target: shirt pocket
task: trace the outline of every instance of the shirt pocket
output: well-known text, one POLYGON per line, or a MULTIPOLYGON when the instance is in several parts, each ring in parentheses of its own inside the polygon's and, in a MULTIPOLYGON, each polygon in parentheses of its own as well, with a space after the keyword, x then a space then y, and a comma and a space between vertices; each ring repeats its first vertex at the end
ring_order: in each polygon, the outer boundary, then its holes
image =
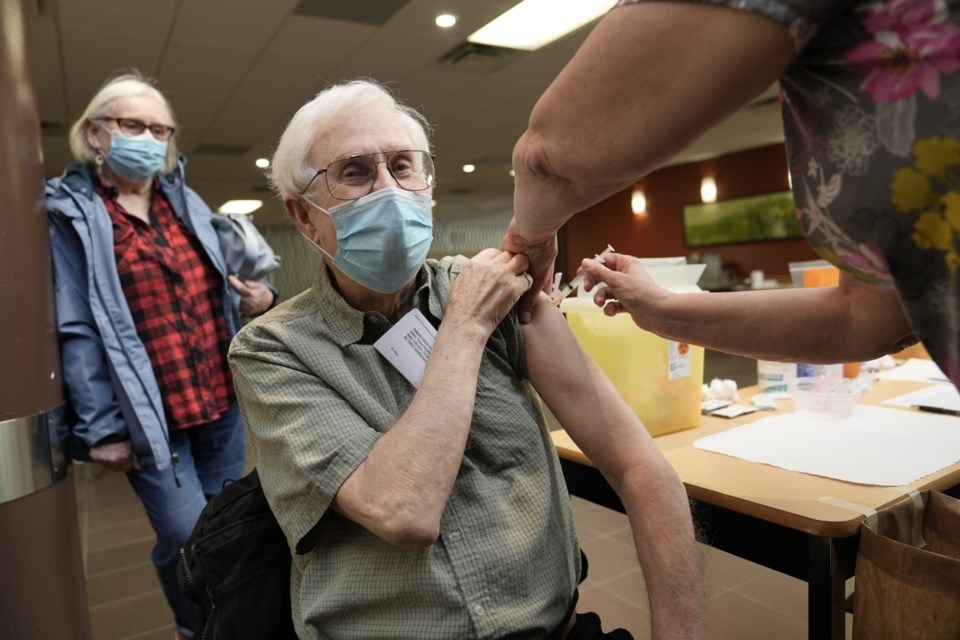
POLYGON ((130 272, 137 261, 139 250, 139 244, 137 240, 137 235, 131 224, 121 225, 113 224, 113 244, 114 252, 118 273, 122 274, 130 272))

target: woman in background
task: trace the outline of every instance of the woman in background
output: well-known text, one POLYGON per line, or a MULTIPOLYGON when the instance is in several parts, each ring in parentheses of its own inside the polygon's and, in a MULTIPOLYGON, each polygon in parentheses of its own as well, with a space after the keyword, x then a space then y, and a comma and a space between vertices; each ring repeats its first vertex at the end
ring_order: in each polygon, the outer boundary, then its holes
POLYGON ((208 499, 219 491, 224 481, 242 476, 245 460, 243 428, 226 359, 229 342, 240 326, 240 312, 253 316, 269 309, 275 293, 263 282, 242 281, 228 273, 207 205, 184 183, 184 160, 177 155, 175 119, 165 96, 136 72, 112 78, 102 86, 71 129, 70 144, 76 161, 46 185, 59 337, 70 430, 68 450, 72 458, 96 462, 109 469, 125 472, 146 511, 157 537, 152 559, 181 637, 192 638, 196 607, 180 593, 175 579, 179 550, 208 499), (231 304, 230 289, 240 292, 238 309, 231 304))

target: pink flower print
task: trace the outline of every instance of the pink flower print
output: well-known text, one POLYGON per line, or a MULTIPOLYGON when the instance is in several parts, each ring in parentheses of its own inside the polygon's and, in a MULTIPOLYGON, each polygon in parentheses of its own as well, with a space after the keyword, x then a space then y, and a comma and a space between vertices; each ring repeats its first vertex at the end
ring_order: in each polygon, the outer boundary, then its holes
POLYGON ((866 76, 860 86, 876 102, 900 100, 914 95, 918 90, 932 100, 940 96, 940 75, 960 70, 960 25, 939 22, 931 0, 903 0, 869 8, 863 24, 874 37, 873 41, 859 43, 846 52, 845 61, 854 65, 866 76))
POLYGON ((860 243, 855 249, 840 246, 837 250, 837 255, 845 265, 860 273, 869 274, 873 280, 892 284, 892 279, 885 258, 877 248, 860 243))
POLYGON ((882 31, 895 30, 902 27, 912 31, 922 28, 931 23, 944 21, 937 18, 933 0, 891 0, 887 2, 867 6, 868 13, 864 19, 863 23, 868 32, 874 35, 882 31))

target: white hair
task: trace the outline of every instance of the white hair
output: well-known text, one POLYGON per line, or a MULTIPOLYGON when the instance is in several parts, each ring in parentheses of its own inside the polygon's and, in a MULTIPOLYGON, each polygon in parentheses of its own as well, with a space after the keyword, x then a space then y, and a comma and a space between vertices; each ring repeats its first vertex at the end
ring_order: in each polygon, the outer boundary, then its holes
POLYGON ((417 110, 400 102, 380 83, 367 79, 360 79, 330 86, 301 107, 292 118, 281 136, 267 176, 274 190, 282 199, 302 192, 318 170, 310 165, 310 157, 313 145, 327 133, 343 112, 370 107, 384 107, 393 112, 407 129, 415 148, 430 152, 429 139, 430 125, 417 110))
MULTIPOLYGON (((114 103, 118 98, 147 94, 157 98, 165 108, 169 126, 177 128, 172 108, 161 92, 155 88, 151 79, 145 77, 138 71, 134 70, 120 74, 108 79, 93 97, 82 114, 72 125, 69 136, 70 149, 75 159, 82 162, 93 163, 99 152, 89 145, 86 134, 87 123, 103 117, 111 116, 114 103)), ((178 156, 176 137, 172 137, 167 144, 167 152, 163 172, 168 172, 176 168, 178 156)))

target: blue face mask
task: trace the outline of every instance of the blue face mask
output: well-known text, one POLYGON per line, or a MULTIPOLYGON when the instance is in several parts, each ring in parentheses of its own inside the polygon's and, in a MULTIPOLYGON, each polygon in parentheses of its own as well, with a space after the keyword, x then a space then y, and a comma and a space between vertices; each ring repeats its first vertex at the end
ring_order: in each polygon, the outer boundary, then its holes
POLYGON ((167 148, 167 142, 158 141, 148 132, 136 138, 128 137, 117 131, 111 131, 111 144, 108 152, 105 156, 105 160, 112 170, 121 177, 131 181, 144 181, 156 175, 162 168, 166 160, 167 148))
POLYGON ((338 205, 328 210, 308 201, 310 205, 330 215, 336 231, 338 244, 336 255, 332 257, 311 239, 311 243, 332 260, 336 267, 351 279, 369 289, 383 294, 394 293, 415 276, 426 258, 433 239, 431 196, 391 187, 379 190, 353 201, 338 205))

